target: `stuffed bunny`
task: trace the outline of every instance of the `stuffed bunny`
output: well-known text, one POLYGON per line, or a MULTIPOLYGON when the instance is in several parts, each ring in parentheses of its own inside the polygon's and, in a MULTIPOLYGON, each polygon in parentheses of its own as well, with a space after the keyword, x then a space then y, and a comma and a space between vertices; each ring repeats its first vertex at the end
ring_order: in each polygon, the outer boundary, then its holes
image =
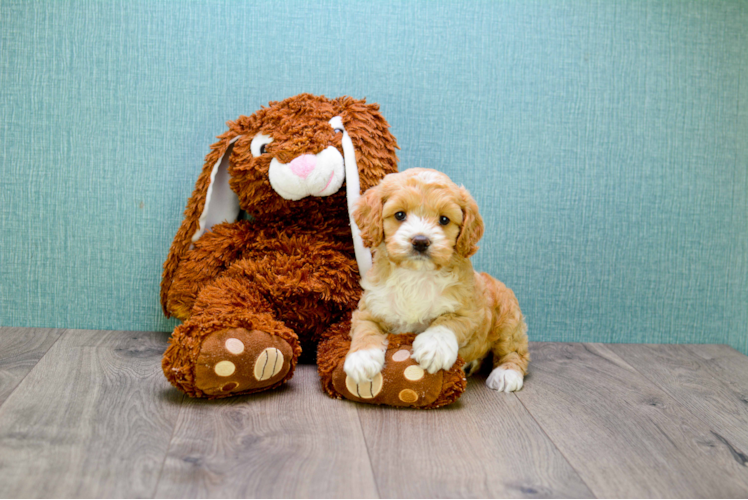
MULTIPOLYGON (((360 278, 371 265, 371 254, 363 245, 351 213, 360 194, 397 169, 396 142, 377 105, 346 97, 333 99, 301 93, 228 123, 229 129, 211 149, 165 263, 161 289, 161 301, 164 313, 184 321, 173 332, 161 366, 168 381, 190 396, 214 398, 253 393, 276 388, 291 378, 302 351, 313 354, 319 348, 317 360, 324 390, 331 396, 359 399, 333 380, 333 373, 341 367, 350 342, 350 317, 361 296, 360 278)), ((434 407, 453 401, 461 392, 462 371, 458 368, 451 376, 444 375, 426 400, 407 403, 411 406, 434 407)), ((394 403, 371 396, 369 403, 394 403)))

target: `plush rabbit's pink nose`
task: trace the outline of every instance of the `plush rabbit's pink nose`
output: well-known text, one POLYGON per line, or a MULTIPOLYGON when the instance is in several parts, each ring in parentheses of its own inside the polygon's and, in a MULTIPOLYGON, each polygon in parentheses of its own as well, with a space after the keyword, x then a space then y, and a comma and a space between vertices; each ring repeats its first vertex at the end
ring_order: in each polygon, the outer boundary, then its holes
POLYGON ((316 156, 311 154, 306 154, 298 157, 293 160, 289 165, 292 172, 296 175, 305 179, 315 168, 316 164, 316 156))

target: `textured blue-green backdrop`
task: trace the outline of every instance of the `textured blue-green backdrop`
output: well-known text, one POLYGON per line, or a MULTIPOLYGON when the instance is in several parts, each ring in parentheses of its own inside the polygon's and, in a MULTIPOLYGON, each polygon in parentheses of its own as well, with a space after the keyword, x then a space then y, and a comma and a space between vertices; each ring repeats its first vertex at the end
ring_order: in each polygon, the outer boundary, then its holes
POLYGON ((474 192, 488 226, 475 267, 493 273, 515 290, 526 314, 532 339, 616 342, 719 342, 748 351, 748 1, 663 1, 356 2, 64 1, 4 0, 0 12, 0 325, 169 331, 175 323, 162 318, 157 297, 161 267, 207 149, 227 121, 269 102, 302 92, 363 97, 379 102, 401 146, 401 167, 433 167, 444 171, 474 192))

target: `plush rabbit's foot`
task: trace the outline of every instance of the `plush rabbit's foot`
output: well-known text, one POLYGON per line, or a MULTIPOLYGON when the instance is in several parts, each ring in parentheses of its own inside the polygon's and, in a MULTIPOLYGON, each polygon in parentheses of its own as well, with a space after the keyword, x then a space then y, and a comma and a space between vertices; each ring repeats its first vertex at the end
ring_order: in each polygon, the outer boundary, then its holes
POLYGON ((344 370, 345 360, 341 361, 333 373, 332 379, 335 390, 347 399, 363 403, 424 408, 432 408, 449 404, 458 398, 465 388, 465 375, 461 368, 462 364, 461 358, 450 370, 439 370, 432 374, 423 369, 411 356, 412 346, 402 344, 389 348, 384 354, 384 367, 369 380, 355 380, 344 370))
POLYGON ((195 386, 209 397, 223 397, 264 390, 280 384, 292 368, 293 350, 285 340, 261 331, 241 328, 217 331, 204 338, 195 368, 195 386))

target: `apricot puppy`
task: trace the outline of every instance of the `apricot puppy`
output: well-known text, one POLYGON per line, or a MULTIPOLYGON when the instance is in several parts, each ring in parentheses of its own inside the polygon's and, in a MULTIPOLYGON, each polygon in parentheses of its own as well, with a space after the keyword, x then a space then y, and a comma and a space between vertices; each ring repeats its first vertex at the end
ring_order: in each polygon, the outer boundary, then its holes
POLYGON ((383 369, 388 336, 411 332, 418 334, 413 344, 412 357, 429 373, 451 368, 459 354, 465 361, 464 371, 469 375, 476 371, 488 355, 492 353, 493 369, 486 383, 491 389, 507 392, 521 390, 529 361, 527 328, 517 300, 511 290, 488 274, 475 272, 469 259, 478 249, 476 244, 483 234, 484 227, 476 203, 465 188, 457 186, 446 175, 434 170, 417 168, 385 176, 380 184, 368 190, 358 202, 354 213, 364 244, 373 250, 373 266, 361 281, 364 292, 352 319, 351 347, 344 364, 344 371, 356 383, 368 382, 383 369))

